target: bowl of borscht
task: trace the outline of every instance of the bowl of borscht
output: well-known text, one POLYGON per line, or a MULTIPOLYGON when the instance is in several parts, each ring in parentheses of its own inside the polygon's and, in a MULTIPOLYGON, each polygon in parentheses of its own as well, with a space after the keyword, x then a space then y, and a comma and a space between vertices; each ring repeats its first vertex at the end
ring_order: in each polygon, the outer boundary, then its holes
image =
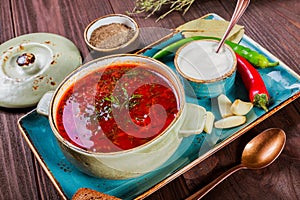
POLYGON ((201 133, 205 122, 206 112, 204 108, 198 105, 186 102, 183 87, 178 77, 169 67, 158 61, 141 55, 119 54, 96 59, 83 65, 69 75, 58 87, 55 91, 46 94, 41 100, 37 108, 39 113, 48 115, 50 125, 61 149, 67 159, 81 171, 93 176, 110 179, 125 179, 139 176, 152 171, 160 167, 174 154, 184 137, 201 133))

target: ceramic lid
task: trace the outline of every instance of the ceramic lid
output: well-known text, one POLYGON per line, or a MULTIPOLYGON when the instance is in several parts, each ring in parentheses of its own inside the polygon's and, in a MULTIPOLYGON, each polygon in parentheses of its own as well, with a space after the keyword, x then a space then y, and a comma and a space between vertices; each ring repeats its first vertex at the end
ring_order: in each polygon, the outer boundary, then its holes
POLYGON ((0 45, 0 106, 11 108, 19 108, 33 106, 37 103, 44 93, 50 90, 54 90, 65 77, 82 63, 82 59, 79 51, 75 45, 71 41, 64 37, 55 34, 45 33, 33 33, 20 36, 12 39, 0 45))

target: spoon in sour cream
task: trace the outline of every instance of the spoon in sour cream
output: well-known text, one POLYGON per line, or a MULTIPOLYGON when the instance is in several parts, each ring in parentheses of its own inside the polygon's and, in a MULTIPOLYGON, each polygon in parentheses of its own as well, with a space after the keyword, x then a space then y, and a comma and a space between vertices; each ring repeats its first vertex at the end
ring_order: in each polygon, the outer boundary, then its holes
POLYGON ((243 14, 244 12, 248 6, 250 2, 250 0, 238 0, 233 14, 229 24, 221 40, 220 41, 216 51, 217 54, 225 41, 228 35, 234 26, 243 14))

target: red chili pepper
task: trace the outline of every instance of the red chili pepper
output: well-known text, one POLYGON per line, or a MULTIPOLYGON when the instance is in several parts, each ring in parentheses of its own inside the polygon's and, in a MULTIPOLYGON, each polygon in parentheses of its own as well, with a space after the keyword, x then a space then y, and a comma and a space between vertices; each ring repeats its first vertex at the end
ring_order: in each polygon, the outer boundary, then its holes
POLYGON ((264 83, 264 82, 259 73, 254 67, 253 65, 248 62, 245 58, 236 53, 237 61, 237 70, 238 72, 241 76, 244 84, 249 93, 249 98, 252 103, 256 106, 263 108, 265 111, 269 111, 268 110, 267 106, 270 99, 270 96, 264 83))

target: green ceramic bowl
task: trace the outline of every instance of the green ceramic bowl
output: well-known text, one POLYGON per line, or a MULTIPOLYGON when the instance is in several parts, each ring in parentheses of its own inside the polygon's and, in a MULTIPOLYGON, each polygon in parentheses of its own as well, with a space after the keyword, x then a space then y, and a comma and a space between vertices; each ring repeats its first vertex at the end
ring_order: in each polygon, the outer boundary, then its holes
POLYGON ((131 55, 123 54, 105 57, 97 59, 85 64, 66 78, 60 86, 56 90, 53 95, 48 93, 41 101, 37 109, 39 113, 49 115, 49 119, 50 125, 64 154, 69 161, 82 171, 93 176, 111 179, 122 179, 135 177, 152 171, 162 165, 165 161, 169 159, 176 150, 183 138, 194 134, 198 134, 202 132, 204 126, 206 115, 206 110, 202 107, 198 105, 186 103, 183 88, 179 79, 171 69, 159 61, 146 57, 138 55, 131 55), (56 116, 59 111, 58 105, 67 88, 82 77, 96 69, 102 68, 115 63, 129 63, 135 63, 144 64, 150 67, 170 82, 178 98, 179 111, 174 119, 169 126, 153 139, 143 145, 127 150, 123 150, 115 152, 104 153, 88 151, 72 144, 65 139, 58 131, 56 120, 56 116), (51 101, 49 110, 46 105, 51 101))

